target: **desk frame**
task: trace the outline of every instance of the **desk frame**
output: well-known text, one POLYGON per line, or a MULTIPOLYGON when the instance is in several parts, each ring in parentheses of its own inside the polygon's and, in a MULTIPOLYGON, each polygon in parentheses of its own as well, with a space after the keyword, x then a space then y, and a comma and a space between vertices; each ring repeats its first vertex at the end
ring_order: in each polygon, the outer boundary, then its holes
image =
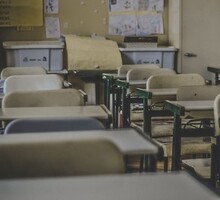
POLYGON ((110 109, 110 97, 112 93, 112 105, 113 123, 113 128, 118 128, 118 120, 119 108, 121 104, 121 96, 122 92, 120 88, 118 86, 117 88, 116 81, 119 77, 120 78, 124 79, 126 77, 115 74, 103 73, 102 78, 104 81, 104 103, 107 108, 110 109))
POLYGON ((180 170, 181 168, 181 137, 201 137, 214 136, 214 128, 195 128, 197 129, 190 128, 186 128, 184 129, 180 126, 182 125, 182 121, 181 116, 184 116, 185 114, 185 107, 179 105, 174 103, 171 101, 166 101, 165 104, 165 108, 169 110, 173 113, 174 119, 173 139, 173 146, 172 165, 172 169, 173 171, 180 170))
POLYGON ((128 89, 130 85, 129 82, 128 82, 121 80, 117 80, 116 83, 117 87, 121 89, 122 96, 121 94, 122 102, 122 126, 125 128, 130 126, 129 121, 130 123, 130 104, 133 103, 143 103, 143 99, 137 96, 130 96, 132 95, 127 93, 127 89, 128 89))
POLYGON ((151 137, 152 136, 151 129, 151 123, 152 117, 159 116, 172 116, 172 113, 168 110, 156 110, 152 109, 151 105, 148 104, 149 100, 151 100, 153 96, 153 93, 145 89, 137 88, 136 93, 138 96, 143 98, 143 108, 144 122, 144 126, 143 130, 151 137))

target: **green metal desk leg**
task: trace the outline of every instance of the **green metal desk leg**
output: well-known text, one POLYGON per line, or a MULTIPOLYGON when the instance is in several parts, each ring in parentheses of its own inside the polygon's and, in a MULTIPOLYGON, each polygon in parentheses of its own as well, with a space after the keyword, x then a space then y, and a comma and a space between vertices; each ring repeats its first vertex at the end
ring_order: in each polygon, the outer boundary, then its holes
POLYGON ((180 115, 179 115, 175 113, 174 117, 174 121, 173 138, 173 142, 172 159, 172 171, 176 171, 181 169, 180 163, 181 155, 181 119, 180 115))

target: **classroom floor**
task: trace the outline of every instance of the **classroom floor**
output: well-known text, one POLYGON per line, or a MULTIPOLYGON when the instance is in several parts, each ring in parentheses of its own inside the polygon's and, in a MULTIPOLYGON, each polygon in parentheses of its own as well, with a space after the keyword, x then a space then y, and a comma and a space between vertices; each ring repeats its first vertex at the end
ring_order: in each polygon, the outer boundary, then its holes
MULTIPOLYGON (((127 161, 127 166, 129 171, 133 172, 133 171, 137 172, 135 171, 139 171, 140 165, 140 157, 138 156, 130 156, 127 161)), ((162 172, 160 171, 164 171, 164 163, 163 161, 159 161, 157 162, 156 171, 162 172)), ((171 162, 169 159, 168 164, 168 171, 172 170, 171 169, 171 162)))
MULTIPOLYGON (((135 172, 139 172, 140 162, 140 157, 138 156, 130 156, 128 160, 127 161, 128 172, 132 172, 131 173, 135 172)), ((214 189, 211 187, 209 182, 199 179, 195 177, 195 178, 199 180, 199 182, 200 182, 212 190, 220 196, 220 184, 214 189)), ((156 168, 156 172, 164 172, 164 162, 162 161, 158 161, 157 164, 156 168)), ((169 159, 168 162, 168 172, 171 172, 171 159, 169 159)), ((185 171, 187 170, 183 169, 181 169, 185 171)), ((189 171, 186 172, 190 173, 189 171)), ((193 176, 192 172, 191 175, 193 176)))

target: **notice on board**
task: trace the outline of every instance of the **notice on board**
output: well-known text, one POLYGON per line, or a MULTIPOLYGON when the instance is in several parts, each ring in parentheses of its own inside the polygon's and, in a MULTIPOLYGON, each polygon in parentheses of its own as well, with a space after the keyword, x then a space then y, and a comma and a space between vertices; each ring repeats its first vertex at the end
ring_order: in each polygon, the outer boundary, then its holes
POLYGON ((114 35, 131 36, 133 35, 138 36, 142 36, 154 34, 164 34, 163 17, 162 13, 164 9, 164 0, 109 0, 109 34, 114 35))
POLYGON ((141 36, 153 34, 163 34, 164 32, 162 13, 150 14, 137 14, 133 13, 133 14, 109 15, 109 34, 114 35, 120 35, 125 36, 134 35, 141 36))
POLYGON ((115 12, 132 11, 163 11, 164 7, 164 0, 110 0, 109 3, 109 11, 111 12, 115 12))
POLYGON ((59 12, 59 0, 44 0, 44 10, 45 14, 58 14, 59 12))
POLYGON ((45 17, 45 21, 46 35, 47 38, 59 38, 61 34, 60 33, 60 25, 59 18, 57 17, 45 17))
POLYGON ((1 0, 0 3, 0 27, 15 26, 42 26, 43 24, 43 0, 1 0))

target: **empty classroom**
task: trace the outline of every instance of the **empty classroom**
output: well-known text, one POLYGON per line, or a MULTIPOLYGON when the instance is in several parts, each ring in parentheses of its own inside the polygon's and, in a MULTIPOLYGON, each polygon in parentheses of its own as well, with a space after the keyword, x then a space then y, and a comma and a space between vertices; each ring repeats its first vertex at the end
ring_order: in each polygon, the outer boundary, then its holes
POLYGON ((220 44, 219 35, 220 1, 192 0, 41 0, 0 0, 0 170, 0 199, 22 200, 37 199, 88 199, 92 200, 111 199, 153 199, 177 200, 176 199, 220 199, 220 80, 220 44))

